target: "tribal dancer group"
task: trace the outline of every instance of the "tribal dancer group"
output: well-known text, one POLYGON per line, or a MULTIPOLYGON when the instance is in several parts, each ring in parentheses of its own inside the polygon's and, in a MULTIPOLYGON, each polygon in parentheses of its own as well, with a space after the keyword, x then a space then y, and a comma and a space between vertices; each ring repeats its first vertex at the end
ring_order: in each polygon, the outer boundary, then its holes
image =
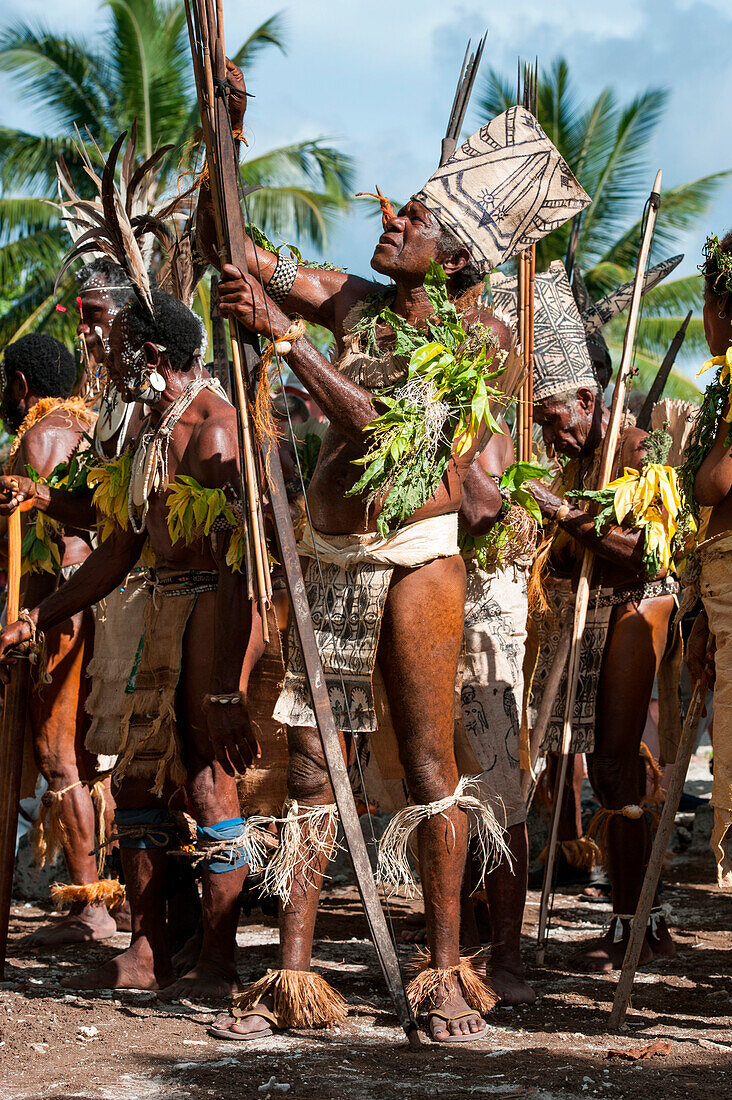
MULTIPOLYGON (((0 481, 0 515, 23 514, 23 609, 0 635, 3 676, 20 656, 32 658, 32 688, 27 707, 23 795, 45 780, 34 845, 40 863, 62 850, 70 881, 52 889, 65 914, 24 941, 17 950, 94 941, 131 930, 131 946, 98 969, 65 978, 68 988, 158 990, 163 997, 232 1003, 211 1028, 215 1037, 244 1043, 289 1028, 322 1028, 345 1019, 348 996, 310 968, 322 882, 339 845, 339 818, 271 521, 264 460, 263 531, 269 546, 271 608, 252 594, 251 508, 228 362, 207 363, 205 328, 190 306, 206 269, 217 270, 219 316, 262 340, 262 366, 250 423, 260 442, 280 450, 323 675, 358 806, 390 816, 374 857, 381 890, 422 896, 424 913, 403 934, 425 943, 406 994, 434 1043, 477 1040, 493 1007, 534 1002, 519 950, 528 878, 527 808, 533 795, 561 800, 557 873, 606 868, 612 899, 611 926, 577 960, 578 967, 602 972, 622 965, 649 857, 659 802, 658 767, 641 739, 657 684, 661 764, 672 764, 680 730, 681 617, 688 608, 686 662, 693 683, 715 666, 713 840, 720 888, 732 886, 724 835, 732 822, 732 235, 708 238, 703 266, 705 327, 714 375, 701 408, 664 418, 649 435, 625 409, 609 486, 597 486, 614 367, 600 329, 629 305, 632 283, 592 303, 579 273, 556 261, 534 283, 533 454, 516 461, 516 402, 524 400, 527 356, 518 341, 521 292, 511 262, 592 202, 531 113, 516 105, 461 143, 398 212, 379 191, 383 228, 372 255, 374 281, 299 261, 248 226, 246 271, 222 261, 213 198, 206 176, 161 212, 147 210, 142 182, 159 160, 137 165, 133 132, 115 177, 122 135, 102 170, 88 163, 100 195, 80 199, 64 165, 59 165, 60 207, 73 242, 61 275, 75 262, 82 376, 67 348, 45 334, 24 334, 3 352, 2 418, 14 441, 0 481), (279 904, 279 966, 241 990, 236 969, 236 932, 244 892, 279 904), (588 548, 596 557, 580 657, 567 785, 558 790, 577 573, 588 548), (578 801, 584 760, 599 809, 583 835, 578 801), (308 339, 308 323, 333 334, 330 360, 308 339), (274 392, 280 362, 299 383, 274 392), (185 937, 180 910, 193 909, 185 937)), ((652 908, 640 962, 676 952, 660 904, 652 908)), ((247 99, 242 74, 227 62, 230 132, 240 136, 247 99)), ((644 291, 660 282, 678 257, 646 272, 644 291)))

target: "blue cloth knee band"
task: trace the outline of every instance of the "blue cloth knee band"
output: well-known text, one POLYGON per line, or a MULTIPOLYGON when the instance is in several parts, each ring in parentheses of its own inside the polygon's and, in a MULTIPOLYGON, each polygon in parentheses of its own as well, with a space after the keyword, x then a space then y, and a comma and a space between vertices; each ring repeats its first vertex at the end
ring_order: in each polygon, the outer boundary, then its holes
MULTIPOLYGON (((205 868, 213 873, 218 874, 241 868, 250 862, 250 854, 247 848, 234 844, 229 848, 217 852, 204 860, 205 868)), ((245 821, 242 817, 219 822, 209 826, 197 825, 197 837, 199 842, 203 842, 204 848, 206 843, 234 840, 242 836, 244 832, 245 821)))

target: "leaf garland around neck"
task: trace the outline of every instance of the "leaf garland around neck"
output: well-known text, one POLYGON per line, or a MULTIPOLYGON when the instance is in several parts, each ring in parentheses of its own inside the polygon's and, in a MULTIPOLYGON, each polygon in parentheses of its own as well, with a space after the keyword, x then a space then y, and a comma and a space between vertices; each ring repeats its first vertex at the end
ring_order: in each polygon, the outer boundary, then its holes
MULTIPOLYGON (((707 360, 698 374, 712 366, 718 367, 714 377, 706 389, 685 450, 685 460, 679 471, 683 510, 698 523, 700 518, 700 506, 694 498, 694 483, 698 472, 715 441, 726 403, 729 401, 732 408, 732 370, 730 363, 732 356, 732 346, 726 355, 707 360)), ((725 440, 725 447, 732 447, 732 423, 727 415, 728 428, 725 440)))
POLYGON ((381 511, 376 523, 379 532, 384 538, 434 497, 452 456, 455 444, 460 455, 470 449, 481 432, 495 433, 501 430, 490 410, 490 402, 505 396, 487 384, 503 372, 506 357, 492 331, 479 324, 464 329, 455 305, 448 300, 445 271, 433 262, 424 285, 435 311, 427 320, 427 335, 384 306, 378 316, 393 328, 396 336, 395 354, 408 357, 407 380, 378 393, 379 400, 388 410, 363 428, 370 440, 366 454, 353 463, 367 468, 346 496, 366 495, 366 513, 380 497, 381 511))
MULTIPOLYGON (((433 260, 424 279, 423 288, 434 311, 424 320, 426 331, 413 325, 391 308, 396 292, 394 287, 382 287, 366 298, 360 317, 351 330, 353 335, 365 338, 365 353, 376 358, 382 354, 376 339, 376 330, 379 324, 389 326, 395 334, 396 342, 393 354, 407 359, 427 342, 425 338, 426 334, 432 341, 450 346, 465 339, 466 334, 462 327, 460 315, 455 304, 450 300, 447 291, 447 277, 442 267, 433 260)), ((482 326, 476 326, 487 332, 482 326)))

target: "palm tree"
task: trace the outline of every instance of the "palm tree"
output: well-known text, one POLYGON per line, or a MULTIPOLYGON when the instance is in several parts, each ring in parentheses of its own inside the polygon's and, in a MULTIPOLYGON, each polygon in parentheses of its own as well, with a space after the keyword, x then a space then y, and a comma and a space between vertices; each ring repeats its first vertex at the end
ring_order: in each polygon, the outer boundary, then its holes
MULTIPOLYGON (((74 143, 74 128, 87 129, 103 151, 108 150, 117 136, 137 119, 138 151, 148 156, 158 145, 174 143, 157 182, 157 198, 174 191, 181 171, 192 171, 199 154, 199 117, 193 80, 184 8, 182 0, 104 0, 110 19, 98 47, 77 36, 59 35, 21 23, 0 34, 0 69, 11 73, 44 122, 49 119, 48 133, 37 134, 0 126, 0 284, 7 296, 0 324, 0 343, 32 326, 57 334, 68 333, 69 325, 54 309, 53 283, 69 241, 56 210, 45 201, 56 197, 55 162, 62 154, 81 193, 86 181, 74 143)), ((242 160, 242 183, 263 187, 248 199, 252 217, 268 233, 296 239, 307 246, 323 249, 332 220, 345 208, 352 185, 352 161, 322 139, 295 142, 242 160)), ((231 58, 248 75, 260 53, 270 46, 284 51, 284 24, 278 13, 257 27, 231 58)))
MULTIPOLYGON (((668 92, 652 87, 624 106, 609 86, 591 104, 581 102, 572 84, 567 62, 560 58, 541 74, 538 84, 537 111, 539 120, 593 201, 583 214, 576 259, 593 299, 632 277, 642 225, 637 216, 653 178, 645 151, 667 105, 668 92)), ((688 328, 684 352, 707 351, 700 317, 701 289, 699 277, 693 276, 664 282, 645 297, 642 321, 638 331, 636 366, 640 369, 636 385, 647 389, 672 338, 690 308, 696 312, 688 328)), ((724 171, 664 191, 654 239, 654 260, 671 254, 679 235, 695 226, 728 173, 724 171)), ((497 72, 490 70, 481 90, 479 108, 483 121, 490 120, 516 102, 516 89, 497 72)), ((553 259, 565 259, 572 226, 570 222, 541 241, 537 247, 537 268, 544 270, 553 259)), ((604 331, 616 363, 622 346, 624 322, 619 318, 604 331)), ((667 395, 689 397, 699 391, 677 373, 666 388, 667 395)))

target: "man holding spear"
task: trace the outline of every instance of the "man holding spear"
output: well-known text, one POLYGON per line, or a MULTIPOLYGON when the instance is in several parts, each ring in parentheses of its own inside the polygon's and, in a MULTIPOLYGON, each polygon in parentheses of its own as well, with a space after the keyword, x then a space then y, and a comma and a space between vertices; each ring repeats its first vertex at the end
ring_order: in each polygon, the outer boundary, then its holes
MULTIPOLYGON (((546 627, 533 688, 538 703, 560 646, 557 624, 570 619, 574 601, 572 581, 581 555, 590 549, 596 556, 586 627, 582 638, 578 690, 573 715, 571 752, 587 752, 590 780, 602 806, 587 835, 596 837, 612 884, 613 918, 607 935, 582 956, 590 970, 620 967, 650 850, 652 812, 646 803, 646 774, 640 744, 654 680, 664 654, 677 583, 667 576, 678 508, 675 474, 649 453, 649 438, 626 417, 610 469, 626 473, 601 494, 593 492, 610 418, 584 343, 580 319, 563 270, 554 272, 553 310, 546 310, 543 341, 536 343, 534 416, 542 428, 545 443, 569 460, 551 490, 538 482, 533 488, 546 522, 552 524, 550 610, 555 625, 546 627), (605 508, 602 523, 577 505, 596 497, 605 508), (616 492, 633 502, 638 487, 645 503, 624 509, 616 492), (573 355, 565 350, 574 331, 573 355)), ((543 739, 543 752, 561 750, 568 676, 565 669, 543 739)), ((674 948, 660 907, 653 910, 642 961, 649 961, 653 954, 673 955, 674 948)))
MULTIPOLYGON (((478 361, 488 376, 511 345, 505 327, 477 305, 485 266, 505 259, 547 231, 545 200, 556 226, 589 201, 531 115, 516 107, 464 144, 398 214, 383 200, 384 231, 374 251, 372 267, 395 281, 392 289, 337 272, 308 270, 249 244, 246 260, 255 277, 224 264, 220 289, 221 313, 281 345, 290 366, 331 421, 307 495, 312 524, 300 548, 309 559, 305 581, 326 664, 325 676, 341 729, 349 736, 376 730, 370 675, 379 656, 413 805, 399 816, 379 855, 381 880, 396 885, 410 881, 404 855, 408 834, 417 832, 431 959, 412 987, 413 1002, 430 1001, 430 1034, 435 1041, 466 1041, 485 1031, 479 1016, 492 1000, 459 952, 460 893, 469 824, 483 838, 485 855, 501 838, 491 811, 458 778, 453 745, 453 695, 463 623, 465 573, 456 543, 462 482, 484 434, 482 422, 490 407, 484 376, 479 419, 462 445, 455 396, 439 374, 426 379, 418 368, 436 347, 452 361, 451 349, 464 348, 463 369, 478 361), (293 313, 329 328, 337 338, 337 364, 327 363, 289 320, 293 313), (440 419, 433 444, 421 433, 427 411, 440 419), (425 395, 424 384, 441 387, 441 406, 425 395), (382 429, 389 429, 390 455, 381 457, 382 429), (381 410, 398 406, 393 421, 380 420, 381 410), (463 197, 453 190, 458 173, 463 197)), ((341 1019, 345 1007, 328 987, 309 973, 313 930, 322 876, 333 842, 336 818, 295 639, 277 716, 289 726, 290 794, 278 853, 265 880, 283 899, 280 968, 255 985, 236 1010, 245 1019, 222 1022, 216 1032, 231 1038, 248 1039, 277 1026, 311 1026, 341 1019)))

